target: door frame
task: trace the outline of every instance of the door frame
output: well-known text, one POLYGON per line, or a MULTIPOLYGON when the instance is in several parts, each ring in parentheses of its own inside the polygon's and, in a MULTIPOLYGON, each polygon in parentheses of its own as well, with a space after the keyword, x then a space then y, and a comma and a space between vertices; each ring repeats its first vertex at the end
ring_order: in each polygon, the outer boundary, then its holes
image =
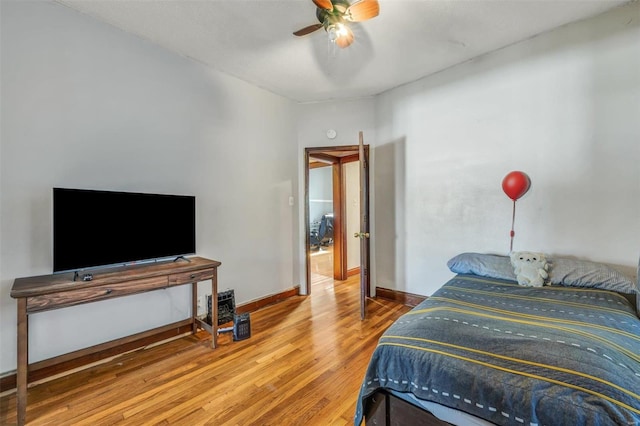
MULTIPOLYGON (((334 241, 334 248, 333 279, 338 280, 345 280, 348 276, 348 272, 346 250, 347 246, 346 223, 346 205, 345 194, 346 190, 342 165, 349 162, 359 161, 358 145, 345 145, 339 146, 308 147, 304 149, 304 180, 304 219, 305 245, 306 295, 311 294, 311 269, 310 230, 309 221, 310 217, 309 196, 309 181, 310 159, 315 158, 324 163, 331 164, 333 180, 334 241)), ((369 145, 364 145, 364 153, 367 164, 369 161, 369 145)), ((370 289, 366 290, 366 296, 370 296, 370 289)))

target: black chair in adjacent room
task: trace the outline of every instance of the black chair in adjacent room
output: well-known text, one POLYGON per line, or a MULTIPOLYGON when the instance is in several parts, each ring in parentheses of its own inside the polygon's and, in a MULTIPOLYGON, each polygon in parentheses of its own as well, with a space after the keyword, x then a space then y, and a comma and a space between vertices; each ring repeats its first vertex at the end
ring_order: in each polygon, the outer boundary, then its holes
POLYGON ((310 244, 311 248, 320 249, 321 246, 327 246, 333 242, 334 232, 334 220, 333 213, 329 213, 322 216, 320 223, 317 229, 312 229, 310 232, 310 244))

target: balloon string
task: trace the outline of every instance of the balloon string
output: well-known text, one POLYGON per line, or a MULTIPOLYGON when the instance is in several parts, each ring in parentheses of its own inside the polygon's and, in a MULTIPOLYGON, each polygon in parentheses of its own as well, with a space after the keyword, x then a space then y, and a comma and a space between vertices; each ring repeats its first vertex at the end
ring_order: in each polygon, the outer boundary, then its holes
POLYGON ((516 200, 513 200, 512 220, 512 222, 510 234, 511 239, 510 244, 510 252, 512 252, 513 248, 513 241, 515 234, 514 228, 515 216, 515 212, 516 200))

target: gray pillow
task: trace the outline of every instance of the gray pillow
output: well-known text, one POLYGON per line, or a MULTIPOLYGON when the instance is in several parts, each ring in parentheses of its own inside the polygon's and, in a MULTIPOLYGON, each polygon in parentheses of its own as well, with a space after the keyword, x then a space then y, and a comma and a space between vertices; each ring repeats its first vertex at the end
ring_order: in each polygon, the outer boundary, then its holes
POLYGON ((595 262, 559 257, 551 257, 551 268, 549 274, 550 283, 566 286, 596 288, 614 291, 625 294, 635 295, 636 301, 636 312, 640 315, 640 277, 637 284, 630 278, 613 268, 603 264, 595 262))
POLYGON ((516 278, 513 267, 508 256, 468 252, 462 253, 450 259, 446 264, 453 273, 470 274, 508 280, 516 281, 516 278))
POLYGON ((562 257, 550 257, 551 267, 549 274, 549 283, 567 286, 586 287, 605 289, 628 294, 634 294, 636 290, 636 285, 633 280, 620 272, 608 266, 601 263, 562 257))

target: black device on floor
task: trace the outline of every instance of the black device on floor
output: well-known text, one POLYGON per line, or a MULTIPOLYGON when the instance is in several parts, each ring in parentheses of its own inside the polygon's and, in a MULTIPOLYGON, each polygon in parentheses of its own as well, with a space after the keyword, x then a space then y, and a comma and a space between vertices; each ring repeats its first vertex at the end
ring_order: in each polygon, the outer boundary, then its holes
MULTIPOLYGON (((233 321, 233 326, 229 327, 219 328, 217 333, 233 332, 233 340, 236 341, 247 339, 251 336, 250 319, 250 313, 236 314, 234 290, 228 290, 218 293, 217 298, 218 316, 217 321, 219 326, 233 321)), ((207 295, 207 317, 206 322, 212 324, 212 299, 211 295, 207 295)))
POLYGON ((244 340, 251 336, 250 319, 250 315, 247 311, 247 313, 237 314, 234 315, 233 332, 233 337, 234 341, 244 340))
POLYGON ((218 300, 218 325, 221 325, 230 322, 234 320, 235 310, 235 301, 234 290, 227 290, 222 292, 218 292, 217 298, 218 300))

